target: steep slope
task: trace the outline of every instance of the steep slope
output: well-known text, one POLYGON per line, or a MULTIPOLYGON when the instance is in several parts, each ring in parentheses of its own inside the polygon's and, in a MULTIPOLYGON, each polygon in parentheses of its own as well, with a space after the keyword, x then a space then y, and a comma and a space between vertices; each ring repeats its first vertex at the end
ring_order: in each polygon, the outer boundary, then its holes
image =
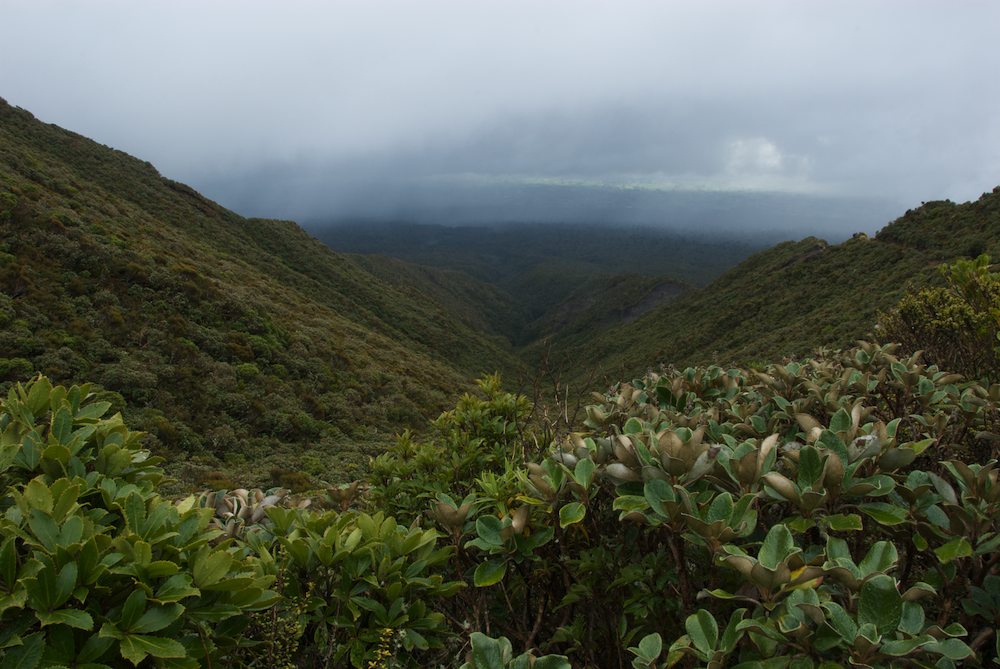
POLYGON ((463 272, 415 264, 386 255, 352 255, 354 260, 371 273, 403 292, 411 292, 432 298, 436 302, 446 308, 451 315, 475 330, 493 333, 502 342, 507 341, 501 334, 513 323, 519 323, 525 318, 523 306, 509 294, 493 285, 478 280, 463 272))
POLYGON ((520 353, 530 360, 546 349, 552 340, 556 340, 564 346, 570 341, 587 342, 607 329, 637 320, 641 316, 689 291, 691 286, 663 277, 634 274, 598 275, 584 281, 564 299, 551 308, 541 317, 525 327, 525 339, 530 342, 520 353))
POLYGON ((930 202, 896 220, 871 238, 861 234, 836 246, 815 238, 781 244, 751 257, 704 288, 690 292, 630 323, 614 327, 588 342, 558 334, 549 341, 555 359, 579 378, 592 365, 615 379, 628 377, 660 363, 678 365, 714 362, 719 364, 764 362, 802 354, 823 346, 843 347, 875 330, 879 313, 893 306, 909 286, 938 282, 937 266, 944 262, 985 253, 1000 259, 1000 187, 974 202, 958 204, 947 201, 930 202))
POLYGON ((365 448, 384 432, 415 424, 447 405, 478 373, 521 368, 499 339, 484 334, 473 319, 456 320, 441 299, 412 279, 405 292, 373 270, 372 262, 334 253, 289 222, 242 219, 183 185, 161 177, 151 165, 51 125, 0 101, 0 382, 10 383, 40 370, 58 381, 95 380, 126 400, 132 424, 149 431, 153 448, 174 457, 174 473, 192 478, 222 460, 262 481, 275 463, 333 477, 358 469, 365 448))

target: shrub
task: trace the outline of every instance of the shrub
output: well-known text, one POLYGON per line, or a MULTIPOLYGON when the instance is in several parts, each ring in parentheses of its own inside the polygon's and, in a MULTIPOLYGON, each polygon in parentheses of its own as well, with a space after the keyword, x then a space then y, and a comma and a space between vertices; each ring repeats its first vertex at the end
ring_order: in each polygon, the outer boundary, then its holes
POLYGON ((906 351, 922 350, 927 361, 974 378, 987 378, 994 381, 1000 380, 1000 274, 990 271, 989 256, 982 255, 974 260, 961 260, 951 265, 942 265, 940 271, 947 283, 946 287, 930 287, 906 294, 894 309, 882 317, 880 325, 886 340, 900 342, 906 351))
POLYGON ((109 403, 96 401, 88 386, 53 387, 41 376, 26 385, 14 387, 0 406, 0 477, 3 491, 0 530, 0 652, 4 666, 24 667, 140 664, 148 656, 177 667, 196 667, 223 661, 242 643, 245 613, 271 606, 277 596, 267 588, 274 577, 260 572, 258 563, 212 541, 216 533, 206 531, 212 513, 192 506, 193 499, 175 506, 154 491, 163 477, 157 461, 138 446, 139 434, 129 431, 118 414, 106 418, 109 403))
POLYGON ((313 511, 302 497, 238 489, 170 503, 155 493, 163 473, 117 416, 84 387, 54 388, 43 378, 13 389, 0 409, 0 485, 4 492, 0 540, 0 662, 16 666, 157 663, 172 666, 456 666, 471 641, 466 667, 615 666, 826 667, 974 666, 1000 658, 1000 471, 995 457, 1000 435, 1000 384, 987 386, 897 353, 898 347, 861 343, 856 349, 750 370, 712 367, 666 370, 620 384, 588 409, 585 429, 560 441, 538 460, 525 462, 527 402, 489 381, 436 421, 426 442, 403 436, 392 453, 374 460, 368 513, 350 508, 364 492, 361 484, 330 489, 319 502, 338 511, 313 511))
MULTIPOLYGON (((364 667, 386 658, 387 641, 397 654, 392 667, 424 667, 448 635, 443 614, 433 609, 436 600, 451 596, 465 584, 445 579, 442 573, 451 553, 449 549, 437 547, 438 532, 400 526, 390 517, 352 512, 317 513, 274 506, 266 510, 269 522, 247 533, 247 544, 254 547, 267 571, 277 578, 284 598, 280 607, 260 627, 261 638, 267 641, 268 652, 280 654, 290 642, 297 647, 293 657, 298 666, 321 667, 341 666, 364 667), (280 639, 281 628, 298 630, 296 639, 280 639)), ((267 658, 270 667, 276 658, 267 658)))
POLYGON ((531 408, 525 397, 503 391, 499 374, 478 379, 479 395, 465 394, 458 401, 454 409, 443 413, 431 424, 431 441, 417 442, 409 431, 404 432, 387 452, 373 459, 370 466, 371 499, 373 506, 406 522, 424 511, 427 503, 440 493, 449 492, 463 497, 474 487, 476 478, 485 472, 500 471, 514 463, 523 461, 526 423, 531 408))
POLYGON ((866 343, 856 349, 752 371, 714 367, 669 371, 624 383, 588 410, 587 431, 569 437, 541 462, 492 469, 456 486, 464 496, 441 494, 422 503, 455 548, 454 566, 473 587, 442 603, 448 616, 510 639, 512 647, 563 653, 582 666, 618 666, 631 651, 633 667, 695 666, 838 667, 951 666, 996 656, 996 628, 1000 615, 1000 497, 993 449, 1000 433, 1000 385, 984 387, 920 362, 919 356, 897 357, 893 348, 866 343))

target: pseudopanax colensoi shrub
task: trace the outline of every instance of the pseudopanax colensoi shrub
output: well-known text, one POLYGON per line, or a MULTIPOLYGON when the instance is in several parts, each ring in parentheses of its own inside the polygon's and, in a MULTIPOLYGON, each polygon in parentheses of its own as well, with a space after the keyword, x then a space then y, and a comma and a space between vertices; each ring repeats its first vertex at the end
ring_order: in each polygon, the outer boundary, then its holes
POLYGON ((277 596, 269 588, 273 579, 238 551, 212 541, 215 535, 207 529, 212 514, 189 503, 177 505, 157 495, 156 486, 163 476, 157 460, 139 447, 137 434, 129 431, 118 414, 107 418, 108 403, 94 400, 87 386, 55 387, 39 377, 27 385, 12 388, 0 410, 0 592, 0 652, 4 666, 28 667, 45 666, 91 667, 140 664, 147 660, 177 666, 201 667, 222 660, 239 645, 246 612, 268 608, 277 596))
MULTIPOLYGON (((1000 487, 994 455, 1000 432, 1000 385, 989 387, 921 363, 920 356, 897 357, 894 347, 863 343, 858 348, 754 371, 713 367, 655 373, 620 385, 587 410, 587 431, 567 436, 546 458, 523 465, 489 440, 459 441, 465 452, 478 451, 489 465, 455 491, 411 495, 416 513, 422 509, 446 534, 442 543, 454 548, 453 574, 473 585, 439 604, 458 630, 474 629, 509 639, 515 649, 566 654, 576 666, 848 667, 971 666, 996 659, 1000 618, 1000 487)), ((455 469, 414 467, 414 462, 444 458, 433 444, 416 445, 409 439, 379 462, 372 479, 377 490, 439 490, 455 469)), ((474 403, 483 417, 496 414, 474 403)))

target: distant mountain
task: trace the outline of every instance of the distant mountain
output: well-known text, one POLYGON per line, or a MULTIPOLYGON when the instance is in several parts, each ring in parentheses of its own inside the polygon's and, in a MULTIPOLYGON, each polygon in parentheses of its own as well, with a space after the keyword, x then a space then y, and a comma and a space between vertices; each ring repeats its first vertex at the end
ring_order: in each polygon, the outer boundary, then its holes
POLYGON ((556 224, 583 224, 602 227, 648 227, 689 236, 694 231, 706 236, 761 240, 765 244, 812 235, 840 241, 859 231, 872 233, 889 221, 900 209, 899 201, 888 197, 859 197, 827 193, 707 187, 689 183, 642 183, 546 179, 494 176, 467 177, 447 176, 401 181, 389 165, 383 177, 350 181, 350 176, 332 180, 321 166, 284 165, 244 174, 238 186, 228 174, 216 182, 205 180, 205 187, 222 201, 235 203, 241 211, 265 212, 302 221, 309 230, 337 221, 405 221, 418 224, 456 226, 490 226, 527 223, 556 224))
POLYGON ((365 448, 403 427, 420 424, 453 401, 479 373, 501 370, 515 376, 524 368, 501 337, 493 336, 489 310, 481 310, 487 290, 461 296, 447 276, 388 260, 364 259, 331 252, 291 222, 244 219, 203 197, 189 187, 161 177, 151 165, 34 118, 0 100, 0 381, 5 385, 40 371, 59 381, 97 381, 127 404, 131 425, 148 431, 155 451, 172 456, 173 472, 192 480, 216 467, 236 466, 250 476, 244 483, 266 482, 271 467, 303 470, 326 476, 349 476, 366 462, 365 448))

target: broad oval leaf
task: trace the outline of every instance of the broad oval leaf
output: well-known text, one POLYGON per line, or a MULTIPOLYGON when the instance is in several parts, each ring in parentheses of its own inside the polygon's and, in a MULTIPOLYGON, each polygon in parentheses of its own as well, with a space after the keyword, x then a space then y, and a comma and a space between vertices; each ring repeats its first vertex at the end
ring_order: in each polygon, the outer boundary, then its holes
POLYGON ((688 616, 685 622, 685 628, 689 637, 697 650, 707 659, 714 653, 718 640, 718 626, 712 614, 701 608, 697 613, 688 616))
POLYGON ((502 580, 506 573, 507 565, 506 560, 490 560, 480 564, 476 569, 474 575, 474 583, 476 587, 486 587, 494 585, 502 580))
POLYGON ((758 554, 758 562, 764 567, 773 571, 789 557, 801 551, 795 546, 791 531, 783 524, 779 523, 771 527, 766 536, 758 554))
POLYGON ((883 635, 895 632, 902 618, 902 607, 903 601, 897 589, 895 579, 886 575, 877 575, 864 583, 861 588, 858 609, 858 622, 863 625, 868 624, 874 625, 879 634, 883 635))
POLYGON ((561 507, 559 513, 560 523, 560 527, 564 528, 570 525, 581 522, 584 518, 586 514, 586 507, 582 504, 578 502, 571 502, 561 507))

